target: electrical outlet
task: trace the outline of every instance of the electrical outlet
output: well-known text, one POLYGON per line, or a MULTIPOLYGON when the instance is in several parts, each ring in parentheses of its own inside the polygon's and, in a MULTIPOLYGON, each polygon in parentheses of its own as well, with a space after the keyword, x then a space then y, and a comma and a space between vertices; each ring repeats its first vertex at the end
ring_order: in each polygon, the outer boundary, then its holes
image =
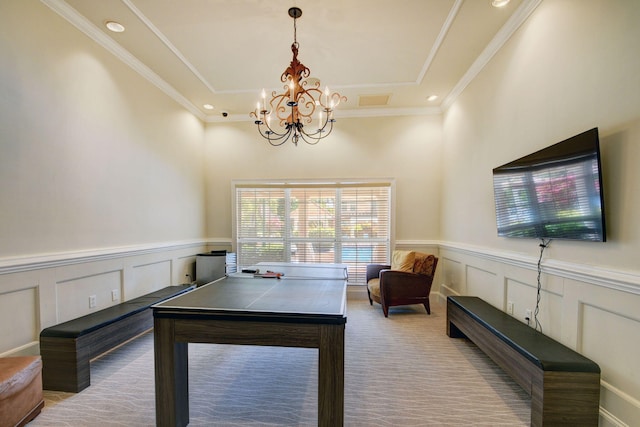
POLYGON ((96 306, 96 295, 93 295, 89 296, 89 308, 95 308, 96 306))
POLYGON ((532 317, 532 310, 530 309, 526 309, 525 315, 525 319, 529 325, 530 321, 531 323, 532 317))
POLYGON ((508 301, 507 304, 507 312, 509 315, 513 315, 514 311, 514 302, 512 301, 508 301))
POLYGON ((114 289, 111 291, 112 301, 118 301, 119 299, 119 291, 116 289, 114 289))

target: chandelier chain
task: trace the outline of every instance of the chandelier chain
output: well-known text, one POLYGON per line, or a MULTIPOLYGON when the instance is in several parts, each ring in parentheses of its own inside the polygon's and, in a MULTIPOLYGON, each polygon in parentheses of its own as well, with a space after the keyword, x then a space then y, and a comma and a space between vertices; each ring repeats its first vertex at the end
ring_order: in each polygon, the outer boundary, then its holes
POLYGON ((296 26, 297 19, 298 18, 294 17, 294 43, 296 46, 297 47, 299 46, 297 40, 297 24, 296 26))

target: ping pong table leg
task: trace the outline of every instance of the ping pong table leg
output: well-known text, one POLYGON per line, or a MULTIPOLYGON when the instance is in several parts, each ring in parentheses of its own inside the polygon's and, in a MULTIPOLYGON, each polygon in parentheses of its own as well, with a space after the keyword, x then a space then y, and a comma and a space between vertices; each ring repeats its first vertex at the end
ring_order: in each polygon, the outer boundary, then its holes
POLYGON ((335 427, 343 425, 344 417, 344 336, 345 324, 333 325, 320 325, 319 363, 318 384, 318 425, 325 427, 335 427))
POLYGON ((174 327, 176 322, 172 319, 154 318, 154 325, 155 382, 156 408, 156 426, 182 427, 187 425, 189 421, 188 380, 188 344, 184 342, 175 342, 174 327))

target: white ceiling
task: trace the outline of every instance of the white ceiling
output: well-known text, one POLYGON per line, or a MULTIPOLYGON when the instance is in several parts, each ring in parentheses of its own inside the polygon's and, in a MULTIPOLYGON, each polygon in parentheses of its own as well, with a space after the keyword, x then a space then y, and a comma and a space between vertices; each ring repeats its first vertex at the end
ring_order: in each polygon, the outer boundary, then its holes
POLYGON ((336 117, 406 114, 426 114, 445 110, 542 0, 513 0, 504 8, 493 8, 488 0, 238 0, 41 0, 206 122, 222 120, 221 111, 229 112, 228 120, 247 120, 263 89, 282 91, 280 76, 290 63, 294 20, 286 13, 291 6, 300 7, 303 13, 297 22, 298 59, 311 70, 311 76, 349 99, 336 110, 336 117), (109 19, 123 24, 127 30, 121 33, 109 32, 104 25, 109 19), (439 95, 435 102, 426 101, 431 94, 439 95), (207 103, 216 107, 211 112, 202 107, 207 103), (374 102, 388 98, 384 105, 374 102))

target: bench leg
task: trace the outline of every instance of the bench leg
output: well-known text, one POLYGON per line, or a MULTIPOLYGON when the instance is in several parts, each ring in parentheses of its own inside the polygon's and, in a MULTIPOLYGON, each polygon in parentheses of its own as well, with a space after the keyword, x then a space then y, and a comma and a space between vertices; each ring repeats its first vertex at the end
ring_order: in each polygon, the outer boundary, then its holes
POLYGON ((43 365, 42 375, 43 379, 43 388, 46 390, 52 390, 78 393, 90 385, 90 360, 87 348, 80 343, 77 339, 69 338, 41 337, 40 349, 43 365))
POLYGON ((446 334, 451 338, 467 338, 467 336, 455 325, 451 319, 451 317, 456 317, 452 315, 453 310, 450 307, 447 311, 446 334))
POLYGON ((597 426, 599 421, 599 407, 600 377, 599 373, 545 371, 540 372, 532 378, 531 389, 531 426, 561 425, 566 426, 597 426))

